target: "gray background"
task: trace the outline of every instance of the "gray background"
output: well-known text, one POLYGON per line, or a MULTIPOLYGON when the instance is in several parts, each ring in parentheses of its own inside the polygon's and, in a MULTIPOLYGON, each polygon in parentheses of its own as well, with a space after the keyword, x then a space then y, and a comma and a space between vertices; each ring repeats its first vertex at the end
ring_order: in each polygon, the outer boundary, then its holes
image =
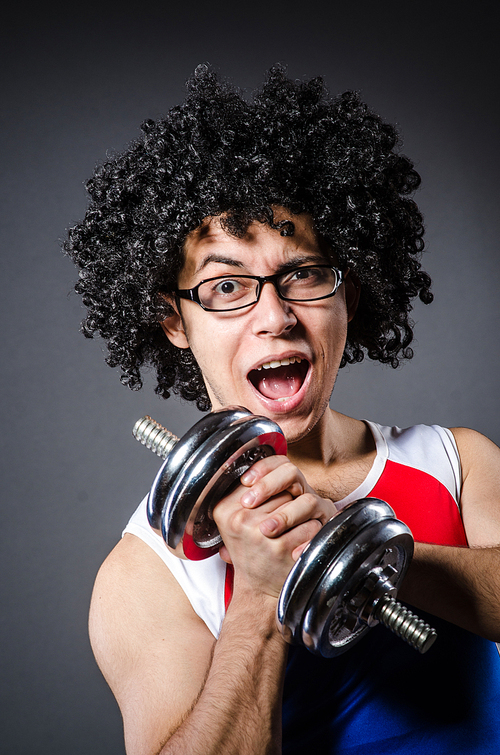
POLYGON ((145 412, 157 417, 180 434, 197 418, 197 411, 173 400, 164 403, 153 394, 150 379, 144 391, 135 394, 120 386, 117 373, 104 366, 101 345, 78 334, 81 304, 70 292, 75 275, 70 262, 60 255, 60 241, 67 227, 82 217, 87 203, 82 182, 109 150, 119 149, 136 136, 142 119, 157 116, 183 98, 184 82, 197 63, 209 61, 242 88, 259 85, 265 70, 276 61, 288 63, 291 77, 324 74, 332 91, 357 88, 371 105, 402 128, 405 150, 416 162, 424 181, 417 197, 426 217, 428 253, 424 263, 434 279, 435 304, 416 306, 416 358, 397 372, 366 363, 341 372, 332 403, 346 413, 401 425, 423 422, 473 426, 500 443, 497 383, 499 370, 498 139, 498 26, 493 2, 327 2, 308 0, 303 5, 280 2, 194 5, 188 0, 177 5, 155 2, 124 4, 22 4, 19 10, 2 12, 3 77, 1 297, 2 419, 1 671, 0 750, 6 753, 87 753, 112 755, 123 752, 119 712, 93 661, 86 634, 86 618, 94 574, 153 478, 159 462, 131 438, 131 426, 145 412))

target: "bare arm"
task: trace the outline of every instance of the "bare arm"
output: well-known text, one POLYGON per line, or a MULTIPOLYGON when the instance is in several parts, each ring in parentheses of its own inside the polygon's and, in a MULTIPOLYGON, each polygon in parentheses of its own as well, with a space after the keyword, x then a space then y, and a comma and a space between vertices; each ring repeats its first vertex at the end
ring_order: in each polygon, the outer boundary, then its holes
POLYGON ((462 516, 470 548, 450 547, 417 543, 413 560, 399 596, 413 605, 450 621, 494 641, 500 640, 500 450, 486 438, 478 433, 462 428, 455 428, 454 433, 462 462, 463 482, 461 501, 462 516))
POLYGON ((205 683, 197 702, 188 716, 161 750, 161 754, 188 753, 195 755, 218 755, 222 753, 242 753, 250 755, 281 753, 281 710, 282 688, 287 652, 286 645, 277 630, 275 620, 275 600, 238 591, 235 595, 224 622, 221 634, 215 646, 212 664, 205 683))
POLYGON ((125 535, 103 564, 97 577, 92 598, 89 625, 91 643, 97 661, 118 702, 123 717, 126 748, 129 755, 157 753, 166 737, 179 726, 198 697, 209 669, 215 639, 201 620, 195 614, 182 590, 166 566, 146 544, 132 535, 125 535))
POLYGON ((186 753, 190 755, 254 755, 281 752, 281 700, 287 648, 275 624, 276 601, 282 584, 293 562, 291 554, 298 545, 311 537, 320 526, 316 521, 307 521, 282 537, 270 540, 261 534, 259 524, 277 504, 271 501, 260 510, 242 510, 237 497, 217 505, 217 519, 235 566, 235 584, 234 595, 217 642, 190 605, 185 595, 167 568, 150 548, 132 535, 125 536, 105 562, 96 580, 90 616, 90 634, 95 656, 118 702, 123 716, 126 747, 129 755, 162 755, 186 753))
POLYGON ((399 593, 399 597, 412 605, 449 621, 495 642, 500 642, 500 548, 460 548, 416 543, 415 552, 408 574, 399 593))

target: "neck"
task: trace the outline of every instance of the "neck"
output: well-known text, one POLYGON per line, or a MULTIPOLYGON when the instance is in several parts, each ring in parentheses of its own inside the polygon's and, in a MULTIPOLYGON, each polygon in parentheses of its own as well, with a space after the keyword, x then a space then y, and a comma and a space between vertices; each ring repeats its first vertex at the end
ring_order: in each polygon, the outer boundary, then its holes
POLYGON ((320 495, 333 501, 339 501, 358 487, 367 476, 376 455, 376 447, 372 434, 365 423, 328 409, 321 421, 304 438, 289 444, 288 457, 303 473, 309 484, 320 495))
POLYGON ((288 455, 291 461, 301 469, 305 467, 329 466, 344 456, 346 452, 345 421, 350 419, 328 408, 327 408, 321 418, 311 430, 304 436, 296 441, 289 442, 288 455))

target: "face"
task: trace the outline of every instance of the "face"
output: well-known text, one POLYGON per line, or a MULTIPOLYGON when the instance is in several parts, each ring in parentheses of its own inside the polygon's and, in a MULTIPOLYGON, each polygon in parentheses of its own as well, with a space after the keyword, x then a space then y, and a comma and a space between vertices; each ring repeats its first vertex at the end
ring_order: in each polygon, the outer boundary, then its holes
MULTIPOLYGON (((327 408, 345 345, 348 321, 353 316, 357 302, 355 290, 348 277, 334 297, 313 302, 286 302, 280 299, 272 283, 265 283, 258 302, 244 309, 231 312, 206 312, 196 302, 181 300, 175 315, 166 319, 162 325, 170 341, 179 348, 190 347, 202 371, 213 409, 239 404, 256 414, 267 416, 279 424, 290 443, 303 438, 321 421, 327 408)), ((293 264, 298 266, 326 262, 324 248, 314 233, 311 219, 307 215, 291 216, 283 209, 276 209, 275 220, 291 219, 295 227, 295 235, 285 238, 265 224, 253 222, 244 238, 239 239, 227 234, 216 219, 207 221, 187 238, 185 245, 185 262, 178 279, 178 288, 191 288, 207 278, 225 275, 271 275, 293 264)))

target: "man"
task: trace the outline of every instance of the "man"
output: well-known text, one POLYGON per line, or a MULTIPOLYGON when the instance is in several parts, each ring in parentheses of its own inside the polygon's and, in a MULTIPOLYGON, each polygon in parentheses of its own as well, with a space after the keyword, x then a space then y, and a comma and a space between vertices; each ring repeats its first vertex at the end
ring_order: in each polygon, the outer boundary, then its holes
POLYGON ((430 279, 420 268, 423 221, 410 195, 420 181, 409 160, 396 151, 396 132, 350 93, 330 101, 320 80, 292 83, 275 67, 251 104, 201 66, 191 79, 187 101, 162 120, 143 124, 144 136, 123 153, 99 168, 88 186, 92 202, 84 222, 72 229, 66 247, 81 269, 78 289, 89 309, 84 334, 100 333, 109 345, 108 363, 122 368, 122 382, 137 389, 143 364, 156 367, 159 393, 167 398, 171 389, 204 410, 238 404, 280 423, 289 444, 288 456, 263 459, 242 476, 240 486, 216 505, 214 516, 224 541, 220 554, 200 563, 177 560, 147 523, 143 502, 97 575, 89 628, 96 658, 121 707, 128 755, 148 753, 276 753, 495 752, 500 744, 500 670, 494 642, 500 639, 499 541, 500 451, 484 437, 470 430, 419 426, 403 432, 344 416, 328 407, 339 367, 369 357, 394 365, 412 356, 411 301, 416 295, 430 303, 430 279), (417 541, 414 558, 399 597, 430 615, 440 639, 423 658, 385 630, 373 629, 358 645, 337 659, 319 659, 300 647, 288 648, 275 624, 276 601, 285 578, 307 541, 345 504, 371 494, 387 500, 411 528, 417 541), (226 562, 234 566, 234 588, 225 611, 226 562))

